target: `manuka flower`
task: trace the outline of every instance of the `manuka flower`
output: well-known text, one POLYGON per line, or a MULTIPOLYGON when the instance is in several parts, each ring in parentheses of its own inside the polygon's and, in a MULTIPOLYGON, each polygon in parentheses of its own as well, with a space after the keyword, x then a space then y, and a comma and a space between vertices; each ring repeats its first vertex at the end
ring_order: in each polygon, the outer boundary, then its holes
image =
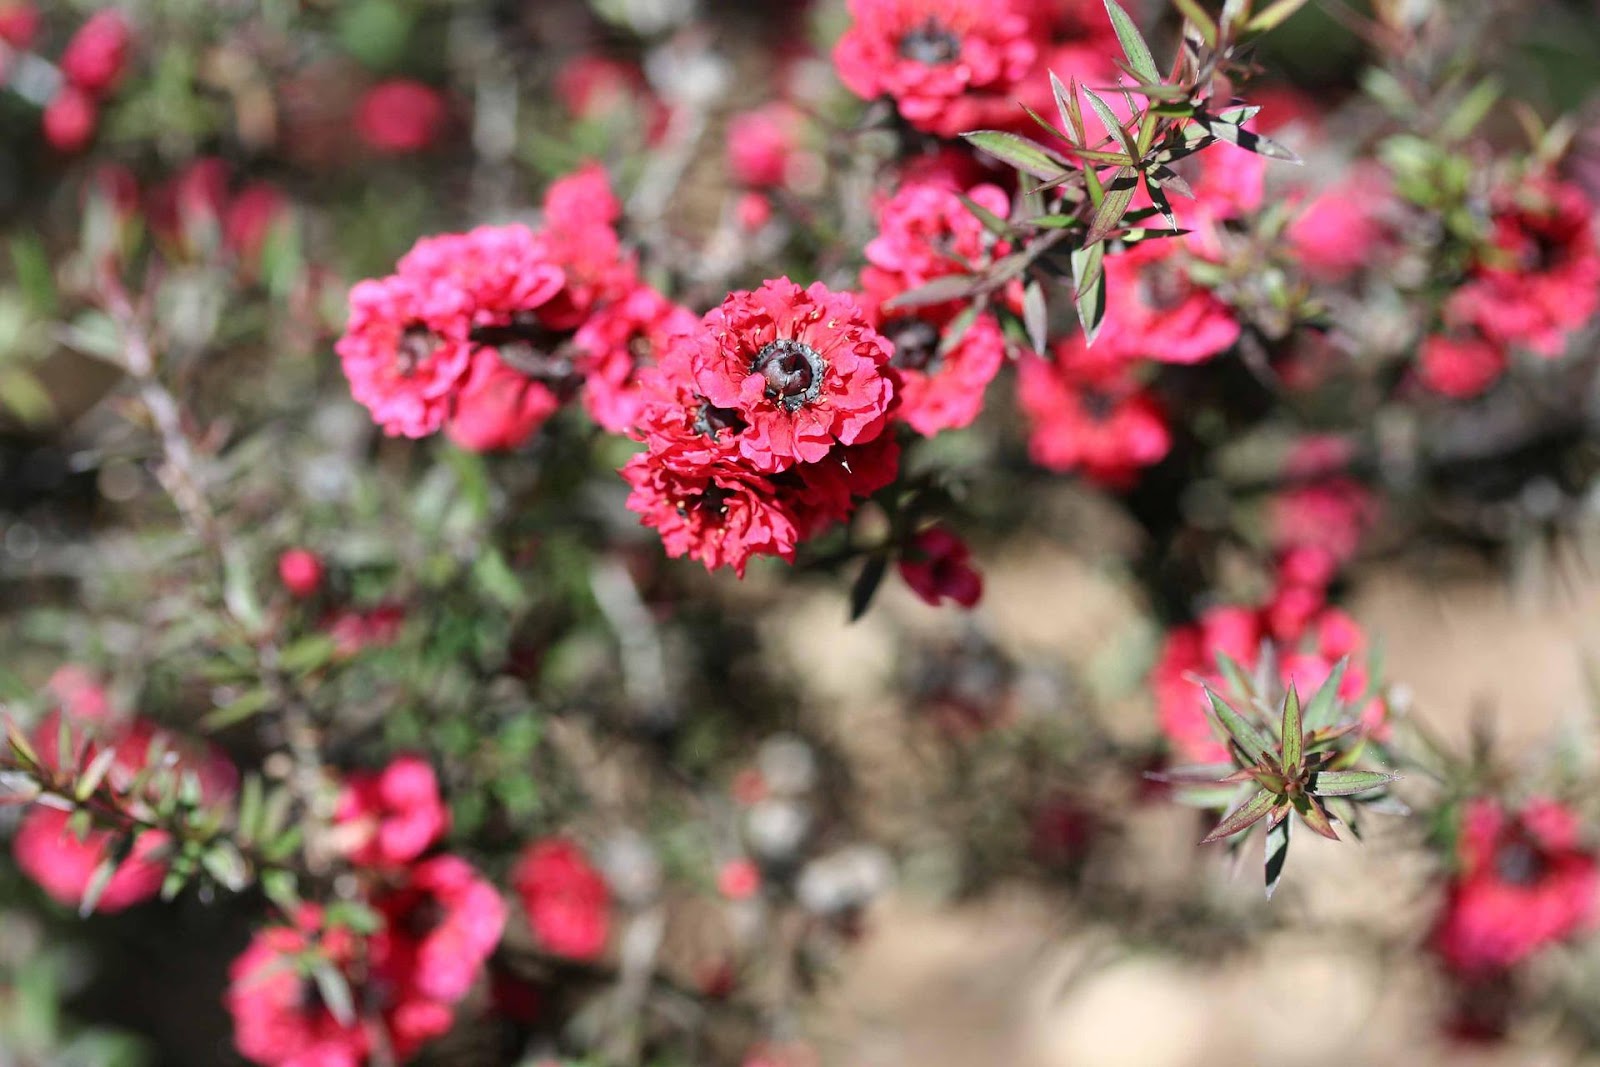
POLYGON ((358 135, 366 144, 380 152, 397 155, 413 154, 428 148, 438 138, 447 117, 444 98, 432 87, 412 79, 397 78, 381 82, 366 91, 357 104, 354 116, 354 127, 358 135))
MULTIPOLYGON (((865 300, 870 304, 881 304, 902 293, 947 275, 971 273, 992 259, 1010 252, 1009 243, 994 241, 968 206, 955 186, 940 180, 908 181, 874 208, 879 232, 867 243, 864 252, 868 264, 860 274, 865 300)), ((966 191, 967 199, 1003 219, 1010 213, 1010 198, 997 186, 980 183, 966 191)), ((1015 307, 1020 307, 1020 287, 1015 291, 1001 294, 1015 307)), ((957 301, 948 311, 960 310, 957 301)))
POLYGON ((1460 819, 1457 844, 1459 867, 1448 886, 1442 912, 1432 932, 1431 945, 1450 969, 1469 977, 1506 969, 1587 927, 1594 920, 1600 887, 1600 870, 1594 853, 1579 844, 1578 819, 1571 810, 1549 800, 1534 800, 1518 811, 1509 811, 1492 799, 1480 798, 1467 802, 1460 819))
POLYGON ((128 65, 132 34, 125 16, 117 9, 105 9, 91 16, 73 35, 62 54, 59 65, 61 72, 67 83, 86 94, 97 97, 111 91, 122 78, 128 65))
POLYGON ((852 23, 835 47, 834 60, 841 81, 861 98, 892 97, 902 117, 919 130, 947 137, 987 126, 1013 124, 1020 111, 1015 102, 1017 86, 1035 70, 1040 51, 1029 18, 1007 0, 849 0, 852 23))
MULTIPOLYGON (((1360 628, 1344 613, 1327 606, 1300 621, 1298 632, 1273 632, 1266 610, 1228 604, 1208 610, 1194 623, 1170 631, 1151 674, 1161 730, 1183 759, 1199 763, 1225 762, 1228 750, 1214 733, 1208 711, 1209 702, 1197 678, 1219 691, 1227 689, 1216 662, 1219 651, 1249 672, 1260 662, 1263 640, 1273 639, 1279 683, 1285 687, 1292 681, 1299 693, 1314 694, 1341 658, 1352 656, 1339 685, 1338 697, 1349 702, 1360 698, 1368 688, 1368 676, 1358 657, 1365 642, 1360 628)), ((1386 707, 1376 696, 1360 712, 1361 721, 1371 733, 1382 732, 1386 707)))
POLYGON ((746 426, 736 437, 741 456, 757 471, 771 474, 796 464, 819 461, 835 446, 869 442, 884 431, 894 390, 893 370, 888 367, 890 345, 870 327, 861 307, 849 295, 832 292, 819 282, 805 289, 782 277, 752 292, 736 292, 705 316, 690 357, 695 390, 714 407, 734 411, 746 426))
POLYGON ((583 378, 583 398, 586 409, 597 424, 614 433, 627 433, 634 427, 644 401, 638 373, 658 360, 672 337, 692 333, 699 325, 698 319, 688 310, 670 301, 653 289, 643 284, 635 286, 626 296, 597 310, 575 334, 576 366, 583 378))
POLYGON ((1451 295, 1446 307, 1446 319, 1455 326, 1472 326, 1488 340, 1504 346, 1519 346, 1544 356, 1560 355, 1570 334, 1590 321, 1600 303, 1600 251, 1595 247, 1594 205, 1578 186, 1552 179, 1536 177, 1499 190, 1491 202, 1493 231, 1487 248, 1482 251, 1465 284, 1451 295))
POLYGON ((899 374, 899 402, 896 417, 924 436, 969 426, 982 411, 986 389, 1005 361, 1005 339, 993 315, 983 314, 972 320, 960 337, 950 344, 950 319, 924 308, 908 308, 900 313, 891 312, 877 327, 894 348, 890 364, 899 374))
POLYGON ((374 971, 414 989, 418 996, 450 1006, 464 999, 501 937, 507 912, 498 892, 467 863, 455 856, 440 855, 409 867, 402 884, 375 900, 374 908, 384 918, 384 929, 373 938, 372 959, 374 971))
POLYGON ((767 555, 792 561, 802 535, 795 500, 774 483, 774 477, 727 464, 687 470, 670 467, 648 453, 633 456, 620 472, 631 488, 626 507, 640 516, 640 522, 658 530, 668 556, 694 558, 711 570, 729 565, 741 578, 751 557, 767 555))
POLYGON ((1184 271, 1177 243, 1170 240, 1147 241, 1128 251, 1106 257, 1104 266, 1107 291, 1105 316, 1094 347, 1110 355, 1145 358, 1177 364, 1198 364, 1230 348, 1240 337, 1240 327, 1231 310, 1210 291, 1194 283, 1184 271))
POLYGON ((981 574, 970 565, 970 550, 964 541, 943 527, 935 526, 914 535, 909 542, 899 563, 900 574, 908 587, 927 603, 936 607, 946 598, 966 608, 973 608, 982 596, 983 583, 981 574))
POLYGON ((1454 399, 1467 399, 1481 394, 1498 380, 1505 370, 1508 362, 1506 350, 1501 346, 1476 335, 1453 336, 1437 334, 1424 338, 1418 352, 1418 378, 1429 390, 1454 399))
POLYGON ((1115 489, 1130 485, 1141 469, 1164 459, 1172 442, 1161 408, 1139 382, 1130 363, 1087 346, 1077 333, 1057 344, 1053 360, 1027 354, 1019 364, 1018 402, 1030 425, 1029 452, 1036 464, 1061 472, 1079 470, 1096 481, 1115 489))
POLYGON ((229 972, 230 984, 223 1000, 233 1020, 234 1045, 241 1056, 264 1067, 362 1067, 367 1063, 374 1037, 365 1021, 339 1019, 323 999, 310 969, 314 961, 338 970, 352 965, 358 956, 358 943, 353 934, 341 928, 325 929, 322 909, 308 903, 297 912, 292 925, 268 927, 257 932, 244 952, 232 962, 229 972))
POLYGON ((574 842, 557 836, 538 841, 527 849, 512 874, 514 888, 521 898, 535 936, 541 945, 557 955, 584 960, 596 958, 605 950, 609 927, 610 894, 604 879, 574 842))
POLYGON ((456 444, 471 451, 484 452, 514 449, 531 438, 560 407, 561 400, 548 384, 510 367, 497 352, 485 349, 476 353, 456 395, 454 411, 445 427, 446 435, 456 444))
POLYGON ((567 282, 563 271, 550 262, 531 230, 514 224, 422 239, 399 263, 395 276, 359 282, 350 293, 350 319, 336 347, 354 396, 387 432, 418 438, 437 431, 449 417, 485 331, 532 329, 527 317, 559 293, 567 282))
POLYGON ((398 756, 379 772, 350 773, 342 789, 335 818, 350 861, 358 865, 389 868, 401 867, 417 859, 443 835, 448 826, 448 813, 440 797, 437 779, 431 766, 419 756, 398 756))

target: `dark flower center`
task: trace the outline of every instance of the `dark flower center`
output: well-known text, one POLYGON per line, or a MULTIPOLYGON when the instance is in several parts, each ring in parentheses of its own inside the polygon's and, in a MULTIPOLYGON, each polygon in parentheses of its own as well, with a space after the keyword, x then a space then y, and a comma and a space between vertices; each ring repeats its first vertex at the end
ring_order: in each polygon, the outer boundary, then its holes
POLYGON ((401 376, 409 378, 416 372, 420 365, 433 355, 438 339, 425 325, 418 323, 407 326, 401 334, 396 350, 397 364, 401 376))
POLYGON ((1527 886, 1537 884, 1543 876, 1548 866, 1545 855, 1531 842, 1519 836, 1502 843, 1496 850, 1493 859, 1495 872, 1500 879, 1512 885, 1527 886))
POLYGON ((1083 413, 1089 420, 1099 423, 1109 419, 1116 407, 1116 399, 1110 392, 1092 387, 1085 387, 1080 391, 1079 400, 1083 413))
POLYGON ((726 500, 733 494, 717 485, 708 483, 698 496, 690 500, 685 500, 678 505, 677 510, 680 516, 687 518, 691 509, 703 518, 718 522, 727 512, 726 500))
POLYGON ((446 910, 437 898, 428 895, 406 911, 403 921, 403 928, 411 936, 420 940, 433 933, 441 924, 447 915, 446 910))
POLYGON ((761 374, 765 381, 765 396, 775 400, 787 410, 793 412, 820 396, 826 364, 815 350, 801 342, 789 339, 781 339, 764 346, 749 367, 751 372, 761 374))
POLYGON ((544 325, 533 311, 519 311, 512 314, 509 322, 501 325, 480 325, 472 328, 468 338, 475 343, 496 348, 500 359, 509 367, 529 377, 547 384, 558 391, 576 386, 579 379, 571 357, 570 344, 573 332, 554 330, 544 325))
POLYGON ((1155 271, 1142 275, 1138 283, 1138 291, 1141 302, 1154 311, 1170 311, 1182 305, 1189 295, 1190 289, 1186 278, 1174 271, 1155 271))
POLYGON ((885 324, 882 332, 896 346, 891 365, 903 369, 931 372, 940 361, 939 345, 940 333, 936 326, 924 320, 916 318, 900 318, 885 324))
POLYGON ((715 407, 703 398, 692 422, 692 430, 701 435, 716 440, 720 432, 725 430, 737 434, 746 428, 746 424, 735 409, 715 407))
POLYGON ((953 62, 960 56, 960 39, 931 13, 922 23, 905 33, 899 40, 898 51, 903 58, 926 65, 941 65, 953 62))

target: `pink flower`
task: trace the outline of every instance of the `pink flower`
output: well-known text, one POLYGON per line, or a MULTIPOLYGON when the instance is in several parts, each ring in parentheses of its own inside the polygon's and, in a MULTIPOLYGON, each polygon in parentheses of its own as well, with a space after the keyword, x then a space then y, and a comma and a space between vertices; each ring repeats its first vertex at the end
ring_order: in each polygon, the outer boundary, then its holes
POLYGON ((672 337, 693 333, 700 321, 689 311, 642 283, 621 299, 600 307, 577 332, 573 341, 579 352, 576 369, 583 375, 585 408, 599 425, 614 433, 628 433, 637 421, 644 399, 638 379, 641 369, 653 365, 672 337))
POLYGON ((17 50, 24 51, 32 47, 41 23, 41 18, 37 8, 30 0, 0 0, 0 41, 17 50))
MULTIPOLYGON (((92 830, 80 840, 68 827, 70 813, 53 808, 38 806, 25 813, 13 839, 13 853, 19 869, 59 903, 75 908, 80 904, 100 864, 109 856, 115 834, 108 830, 92 830)), ((95 911, 106 913, 120 911, 156 896, 167 870, 160 855, 170 840, 161 832, 142 833, 129 856, 118 867, 96 902, 95 911)))
POLYGON ((46 140, 56 151, 69 155, 82 151, 93 137, 98 121, 98 108, 92 96, 70 85, 64 85, 45 107, 42 117, 42 127, 46 140))
POLYGON ((402 867, 417 859, 442 837, 448 826, 448 813, 441 800, 437 780, 431 766, 418 756, 399 756, 378 773, 350 773, 340 796, 335 822, 345 831, 346 851, 353 864, 386 868, 402 867))
POLYGON ((495 888, 462 859, 443 854, 417 864, 407 871, 404 883, 375 901, 375 908, 385 919, 385 930, 373 941, 373 969, 414 990, 421 998, 453 1006, 466 996, 500 939, 506 919, 506 908, 495 888))
POLYGON ((224 244, 242 260, 252 262, 259 259, 273 226, 287 214, 287 202, 281 190, 270 182, 256 181, 245 185, 227 204, 223 211, 221 223, 224 244))
POLYGON ((234 1022, 234 1044, 241 1056, 264 1067, 364 1067, 374 1041, 362 1022, 341 1023, 323 1000, 306 962, 319 957, 341 971, 353 963, 358 945, 344 929, 324 929, 322 910, 314 905, 304 905, 290 926, 273 926, 257 932, 244 952, 229 967, 229 986, 223 1000, 234 1022))
POLYGON ((838 444, 868 443, 884 431, 895 390, 894 372, 888 365, 890 346, 870 325, 854 299, 817 283, 805 289, 782 277, 753 292, 736 292, 705 316, 690 358, 696 391, 714 406, 736 412, 748 428, 736 436, 741 456, 757 470, 773 474, 795 464, 817 462, 838 444))
POLYGON ((446 426, 446 435, 459 446, 477 452, 512 450, 530 439, 559 408, 560 400, 548 385, 510 367, 494 351, 481 350, 473 356, 469 370, 456 395, 454 412, 446 426))
POLYGON ((1077 470, 1112 489, 1130 485, 1140 470, 1164 459, 1172 443, 1161 406, 1139 384, 1130 365, 1103 353, 1098 345, 1087 349, 1080 333, 1058 342, 1051 361, 1028 353, 1019 363, 1018 402, 1030 425, 1029 452, 1035 463, 1060 473, 1077 470))
POLYGON ((983 584, 981 574, 970 565, 970 551, 965 542, 943 527, 935 526, 913 535, 899 563, 900 574, 908 587, 927 603, 936 607, 946 598, 968 609, 974 607, 982 596, 983 584))
POLYGON ((1454 399, 1467 399, 1481 394, 1500 378, 1507 366, 1507 354, 1502 346, 1475 335, 1456 337, 1435 334, 1424 339, 1418 353, 1420 380, 1432 391, 1454 399))
POLYGON ((320 587, 324 576, 324 566, 318 555, 304 548, 291 548, 281 554, 278 561, 279 579, 292 596, 303 599, 314 595, 320 587))
POLYGON ((1378 167, 1361 168, 1315 195, 1290 224, 1287 231, 1290 245, 1308 276, 1317 281, 1338 282, 1351 275, 1370 262, 1389 236, 1381 217, 1386 201, 1391 195, 1386 174, 1378 167))
POLYGON ((366 649, 391 645, 399 636, 405 621, 405 610, 401 605, 389 604, 363 610, 343 608, 322 619, 322 629, 334 639, 337 657, 349 658, 366 649))
POLYGON ((97 12, 86 21, 71 38, 62 54, 59 65, 63 76, 72 86, 93 97, 99 97, 113 89, 125 73, 131 42, 131 31, 122 13, 112 7, 97 12))
POLYGON ((799 145, 805 118, 799 110, 787 102, 777 101, 752 110, 738 113, 730 119, 726 140, 729 172, 737 183, 756 189, 787 187, 795 181, 801 168, 816 164, 813 156, 809 161, 799 145))
POLYGON ((1506 969, 1593 924, 1600 889, 1600 871, 1594 853, 1578 844, 1578 819, 1571 810, 1548 800, 1533 800, 1518 811, 1508 811, 1493 799, 1479 798, 1466 803, 1459 825, 1457 848, 1459 868, 1452 879, 1430 942, 1449 968, 1469 977, 1506 969))
POLYGON ((1560 355, 1570 334, 1587 323, 1600 305, 1600 251, 1596 248, 1593 222, 1595 207, 1577 185, 1550 178, 1535 177, 1497 191, 1492 202, 1493 233, 1488 247, 1482 251, 1466 283, 1453 294, 1446 305, 1446 320, 1454 325, 1474 327, 1487 340, 1503 346, 1521 346, 1543 356, 1560 355))
POLYGON ((581 960, 594 959, 604 951, 608 934, 610 897, 606 882, 574 842, 556 836, 536 842, 525 851, 512 874, 514 887, 521 898, 537 939, 546 949, 559 955, 581 960))
POLYGON ((864 100, 887 96, 893 99, 903 118, 918 129, 950 138, 968 130, 1012 123, 1020 110, 1016 105, 1017 88, 1035 69, 1040 52, 1029 18, 1006 0, 849 0, 852 22, 834 49, 834 61, 842 82, 864 100))
POLYGON ((366 91, 357 103, 354 119, 356 132, 369 146, 383 153, 402 155, 417 153, 431 146, 441 133, 446 119, 446 108, 442 96, 432 87, 413 79, 397 78, 381 82, 366 91))
POLYGON ((803 535, 797 502, 768 476, 730 466, 682 470, 671 468, 646 453, 632 457, 620 472, 631 488, 626 507, 639 515, 642 524, 657 528, 668 556, 701 560, 708 570, 730 565, 741 578, 751 557, 770 555, 791 561, 803 535))
MULTIPOLYGON (((1007 242, 996 242, 961 198, 959 189, 938 180, 905 183, 875 209, 879 232, 864 248, 868 265, 861 271, 862 284, 868 304, 881 304, 902 293, 948 275, 969 273, 1011 250, 1007 242)), ((966 191, 967 198, 988 211, 1003 218, 1010 214, 1010 198, 995 185, 981 184, 966 191)), ((947 305, 935 305, 931 310, 947 318, 960 310, 962 303, 954 300, 947 305)), ((1003 294, 1014 308, 1020 306, 1020 292, 1003 294)), ((918 311, 931 311, 925 305, 918 311)))
POLYGON ((1176 255, 1175 241, 1163 240, 1143 243, 1132 250, 1106 257, 1104 266, 1107 301, 1105 316, 1094 347, 1109 356, 1141 357, 1169 363, 1190 364, 1202 362, 1229 349, 1238 339, 1241 329, 1231 310, 1211 292, 1191 282, 1176 255))
POLYGON ((948 344, 949 323, 917 307, 900 314, 889 312, 889 317, 878 328, 892 346, 891 366, 900 373, 900 402, 897 417, 923 436, 931 436, 944 430, 964 428, 976 420, 983 407, 986 389, 1005 361, 1005 340, 993 315, 979 315, 953 345, 948 344))
POLYGON ((731 900, 740 901, 752 898, 760 891, 762 880, 759 868, 748 859, 734 859, 722 864, 717 876, 717 888, 722 895, 731 900))

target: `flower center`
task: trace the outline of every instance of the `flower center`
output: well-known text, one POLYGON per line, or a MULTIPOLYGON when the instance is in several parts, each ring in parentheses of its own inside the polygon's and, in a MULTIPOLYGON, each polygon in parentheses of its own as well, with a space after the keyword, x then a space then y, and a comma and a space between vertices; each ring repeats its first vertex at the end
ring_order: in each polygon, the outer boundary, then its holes
POLYGON ((396 351, 396 361, 399 373, 402 377, 409 378, 434 352, 437 342, 435 335, 424 325, 417 323, 406 327, 400 337, 396 351))
POLYGON ((1505 842, 1498 847, 1494 855, 1494 869, 1499 878, 1512 885, 1527 886, 1536 884, 1544 875, 1547 865, 1545 857, 1533 844, 1518 837, 1505 842))
POLYGON ((926 65, 941 65, 953 62, 960 56, 960 39, 945 25, 930 13, 924 21, 904 34, 899 40, 898 51, 903 58, 926 65))
POLYGON ((751 364, 750 371, 762 375, 765 381, 765 396, 775 400, 788 411, 793 412, 820 396, 826 364, 815 350, 801 342, 789 339, 780 339, 763 347, 751 364))
POLYGON ((533 311, 517 311, 504 325, 480 325, 472 328, 468 336, 474 343, 496 348, 501 361, 514 370, 560 391, 577 387, 578 377, 570 352, 571 331, 557 331, 545 326, 533 311))
POLYGON ((1080 391, 1079 400, 1083 413, 1089 420, 1099 423, 1109 418, 1116 406, 1115 398, 1110 392, 1092 387, 1085 387, 1080 391))
POLYGON ((883 333, 894 344, 894 355, 891 362, 897 368, 928 372, 932 372, 940 361, 939 349, 940 335, 937 327, 927 321, 916 318, 902 318, 891 321, 884 326, 883 333))
POLYGON ((746 424, 735 409, 715 407, 703 398, 693 420, 692 429, 699 434, 716 441, 720 432, 725 430, 737 434, 746 428, 746 424))

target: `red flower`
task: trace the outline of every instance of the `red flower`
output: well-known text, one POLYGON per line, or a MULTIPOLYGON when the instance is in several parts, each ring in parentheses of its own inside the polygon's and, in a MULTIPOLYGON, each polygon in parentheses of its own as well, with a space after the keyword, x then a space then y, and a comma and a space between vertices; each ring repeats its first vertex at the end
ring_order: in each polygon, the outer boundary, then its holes
MULTIPOLYGON (((868 264, 860 273, 867 304, 876 305, 943 276, 968 273, 1010 250, 1008 242, 996 242, 964 202, 958 188, 940 180, 928 180, 903 183, 891 197, 879 203, 875 210, 879 233, 866 244, 865 254, 868 264)), ((1010 197, 996 185, 980 184, 965 191, 968 199, 1002 219, 1010 214, 1010 197)), ((949 316, 963 307, 960 300, 935 307, 949 316)), ((1020 292, 1005 294, 1012 306, 1020 306, 1020 292)))
POLYGON ((115 87, 125 73, 131 41, 131 31, 123 15, 117 9, 104 9, 91 16, 72 37, 62 54, 59 65, 62 73, 68 83, 85 93, 98 97, 115 87))
POLYGON ((1082 470, 1088 477, 1116 489, 1134 481, 1139 470, 1163 459, 1172 442, 1160 407, 1151 395, 1139 385, 1130 364, 1102 353, 1098 344, 1090 350, 1077 333, 1057 344, 1052 361, 1028 354, 1019 362, 1018 401, 1031 426, 1029 449, 1034 462, 1059 472, 1082 470))
POLYGON ((600 426, 614 433, 627 433, 634 427, 645 400, 638 378, 641 369, 654 364, 672 336, 691 334, 698 326, 698 320, 690 311, 674 303, 646 285, 639 284, 622 299, 599 308, 578 331, 573 340, 579 352, 577 368, 584 378, 584 406, 600 426))
POLYGON ((509 344, 535 329, 528 316, 561 292, 567 277, 549 260, 540 242, 526 226, 480 227, 466 234, 450 234, 422 239, 399 262, 396 276, 359 282, 350 293, 350 319, 336 347, 354 396, 388 433, 419 437, 437 431, 447 420, 472 367, 474 351, 485 332, 509 344))
POLYGON ((1549 800, 1533 800, 1517 812, 1509 812, 1494 800, 1480 798, 1467 802, 1459 824, 1457 853, 1460 865, 1447 891, 1442 912, 1432 932, 1431 945, 1451 969, 1470 977, 1511 967, 1545 947, 1588 927, 1594 918, 1600 873, 1594 853, 1578 845, 1578 819, 1572 811, 1549 800))
POLYGON ((1491 204, 1493 231, 1489 247, 1482 252, 1467 282, 1452 295, 1446 306, 1446 320, 1455 325, 1472 326, 1489 341, 1504 346, 1520 346, 1547 357, 1561 354, 1570 333, 1587 324, 1600 304, 1600 250, 1596 249, 1593 222, 1595 207, 1577 185, 1538 176, 1498 191, 1491 204))
POLYGON ((793 105, 783 101, 777 101, 752 110, 740 112, 730 119, 726 137, 729 172, 737 183, 754 188, 780 188, 792 186, 806 177, 806 170, 815 170, 818 165, 815 156, 802 151, 800 143, 805 121, 804 115, 793 105))
POLYGON ((556 97, 574 118, 587 121, 603 120, 623 115, 637 122, 642 118, 643 132, 647 141, 654 144, 664 135, 671 116, 668 107, 651 91, 639 66, 595 54, 582 54, 571 59, 556 75, 554 89, 556 97))
POLYGON ((366 91, 357 103, 354 120, 357 133, 369 146, 381 152, 393 154, 410 154, 422 151, 434 143, 445 125, 446 109, 442 96, 429 85, 410 79, 398 78, 381 82, 366 91))
POLYGON ((735 437, 743 458, 761 472, 777 472, 795 464, 819 461, 836 445, 870 442, 884 430, 894 392, 893 371, 887 367, 890 345, 870 327, 860 307, 850 296, 830 291, 819 282, 805 289, 782 277, 753 292, 736 292, 705 316, 691 355, 695 389, 714 406, 736 411, 747 427, 735 437))
POLYGON ((556 836, 536 842, 525 851, 512 876, 515 889, 521 897, 535 935, 546 950, 575 959, 596 959, 604 950, 608 934, 610 897, 606 882, 575 843, 556 836))
POLYGON ((45 108, 42 117, 42 127, 46 140, 55 150, 64 154, 74 154, 84 149, 93 137, 98 120, 98 108, 92 96, 70 85, 61 87, 45 108))
POLYGON ((1109 256, 1105 259, 1106 313, 1094 347, 1109 356, 1142 357, 1170 363, 1191 364, 1202 362, 1230 348, 1240 336, 1240 327, 1229 308, 1209 291, 1194 284, 1183 270, 1174 240, 1147 241, 1126 252, 1109 256))
POLYGON ((1020 110, 1016 104, 1017 86, 1033 72, 1040 52, 1028 18, 1005 0, 849 0, 853 21, 834 49, 834 61, 842 82, 864 100, 889 95, 911 126, 949 138, 964 131, 1012 123, 1020 110))
POLYGON ((41 20, 38 10, 30 0, 0 0, 0 41, 17 50, 29 50, 37 35, 41 20))
POLYGON ((594 310, 605 303, 622 299, 638 284, 636 268, 631 256, 625 255, 614 227, 623 209, 611 188, 605 170, 591 161, 553 183, 546 192, 544 203, 545 222, 539 236, 545 256, 564 271, 566 284, 539 312, 539 322, 556 331, 577 330, 594 310))
POLYGON ((384 930, 373 939, 372 954, 374 971, 425 999, 451 1006, 464 998, 501 938, 507 911, 496 889, 463 860, 444 854, 412 866, 403 884, 374 902, 385 921, 384 930))
POLYGON ((1349 277, 1373 259, 1375 250, 1381 248, 1388 234, 1381 217, 1385 204, 1391 195, 1386 174, 1379 167, 1363 167, 1323 190, 1310 200, 1288 227, 1287 233, 1291 247, 1307 275, 1318 281, 1337 282, 1349 277))
POLYGON ((698 559, 710 570, 730 565, 741 578, 751 557, 770 554, 791 562, 802 534, 797 502, 769 477, 729 465, 682 470, 664 465, 658 457, 643 453, 632 457, 620 472, 631 488, 626 507, 640 515, 640 523, 658 529, 668 556, 698 559))
POLYGON ((982 575, 970 565, 970 550, 964 541, 943 527, 935 526, 920 532, 913 537, 899 563, 900 574, 908 587, 927 603, 937 608, 946 597, 965 608, 973 608, 981 598, 983 586, 982 575))
POLYGON ((1507 365, 1507 355, 1503 347, 1475 335, 1452 337, 1444 335, 1431 335, 1424 339, 1418 353, 1420 379, 1430 390, 1455 399, 1467 399, 1481 394, 1503 374, 1507 365))
POLYGON ((717 887, 719 892, 728 899, 737 901, 750 899, 760 890, 762 879, 759 868, 749 859, 734 859, 724 863, 719 870, 717 877, 717 887))
POLYGON ((233 1019, 235 1047, 244 1058, 266 1067, 364 1067, 374 1041, 365 1024, 357 1020, 347 1024, 338 1020, 323 999, 308 967, 317 959, 343 971, 357 959, 357 940, 344 928, 325 929, 322 909, 308 903, 294 917, 293 926, 272 926, 257 932, 244 952, 231 963, 225 1005, 233 1019))
POLYGON ((318 555, 304 548, 293 548, 281 553, 278 562, 279 579, 292 596, 299 598, 311 597, 320 588, 324 575, 324 566, 318 555))
POLYGON ((456 395, 455 410, 446 426, 446 435, 459 446, 477 452, 512 450, 530 439, 559 408, 561 399, 546 384, 507 365, 494 350, 481 350, 476 353, 456 395))
POLYGON ((282 191, 269 182, 257 181, 245 185, 224 208, 222 219, 222 231, 224 244, 245 262, 258 260, 272 228, 286 213, 287 203, 282 191))
POLYGON ((431 766, 419 756, 400 756, 391 761, 381 772, 349 774, 342 790, 335 818, 347 835, 346 851, 351 861, 357 865, 378 867, 402 867, 414 861, 443 836, 448 826, 448 813, 441 800, 437 780, 431 766))
MULTIPOLYGON (((1292 680, 1299 692, 1308 697, 1322 685, 1339 659, 1358 655, 1365 642, 1359 627, 1344 613, 1326 607, 1298 619, 1295 630, 1270 628, 1268 610, 1226 605, 1206 611, 1196 623, 1174 629, 1168 635, 1151 676, 1162 731, 1184 759, 1200 762, 1225 762, 1227 750, 1212 729, 1204 690, 1190 679, 1195 675, 1220 690, 1226 687, 1216 665, 1217 652, 1224 653, 1248 671, 1259 662, 1262 639, 1272 637, 1278 642, 1279 683, 1285 686, 1292 680)), ((1361 662, 1351 661, 1338 689, 1343 700, 1354 701, 1367 691, 1368 680, 1361 662)), ((1381 699, 1373 698, 1360 712, 1370 733, 1381 734, 1387 709, 1381 699)))
POLYGON ((322 619, 322 629, 334 639, 337 656, 351 657, 368 648, 388 646, 397 639, 405 621, 405 610, 401 605, 388 604, 365 610, 347 608, 339 610, 322 619))
POLYGON ((906 313, 891 316, 877 327, 894 348, 890 363, 900 374, 898 418, 922 435, 931 436, 943 430, 964 428, 974 422, 984 406, 985 391, 1005 361, 1005 341, 995 317, 984 313, 973 320, 957 342, 947 348, 949 323, 927 313, 925 309, 907 309, 906 313))

